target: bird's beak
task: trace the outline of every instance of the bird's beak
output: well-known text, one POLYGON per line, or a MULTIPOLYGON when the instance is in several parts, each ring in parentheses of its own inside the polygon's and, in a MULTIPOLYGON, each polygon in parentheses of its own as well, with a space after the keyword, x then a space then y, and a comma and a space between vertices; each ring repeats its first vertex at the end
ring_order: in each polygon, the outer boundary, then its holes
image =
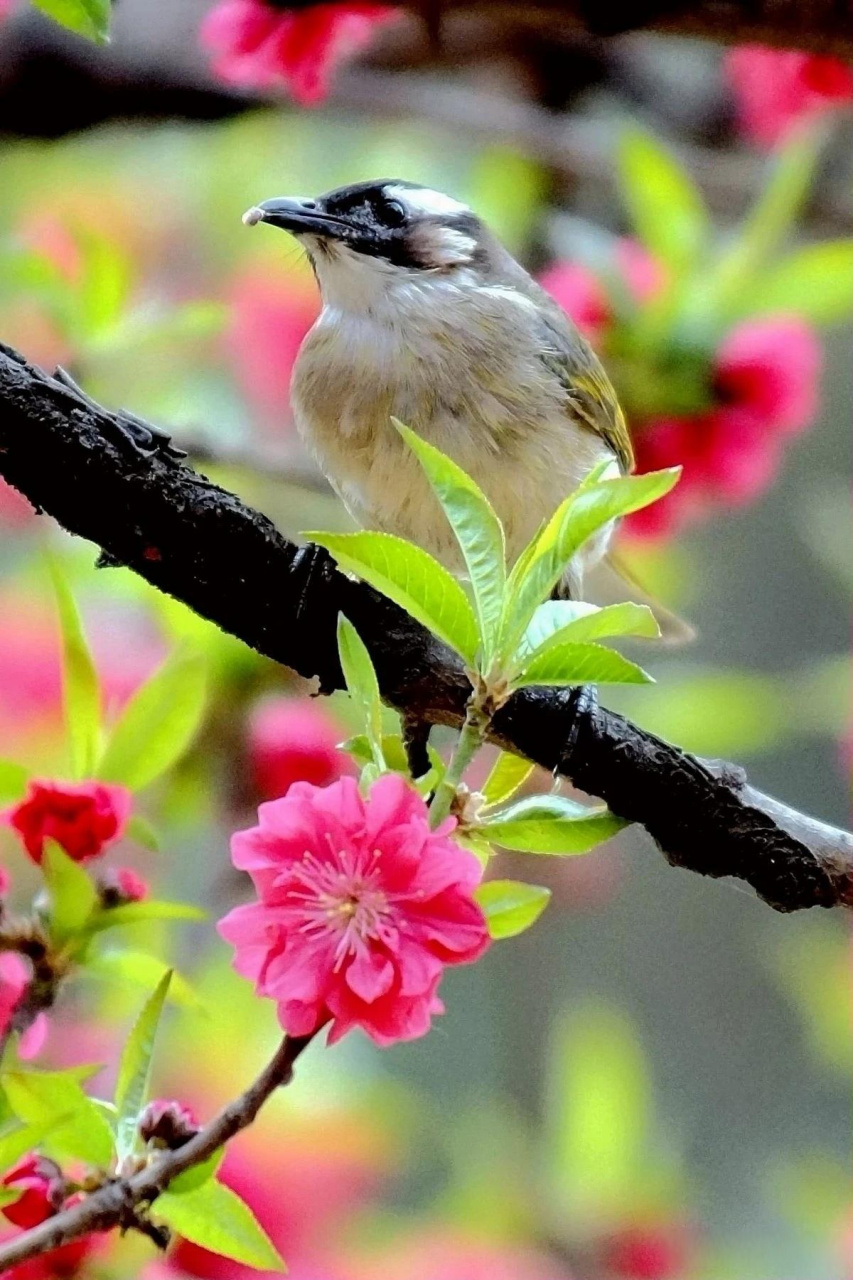
POLYGON ((265 201, 249 209, 243 216, 244 224, 251 226, 264 222, 297 235, 310 234, 341 239, 345 239, 350 231, 348 224, 321 211, 314 200, 295 197, 280 197, 265 201))

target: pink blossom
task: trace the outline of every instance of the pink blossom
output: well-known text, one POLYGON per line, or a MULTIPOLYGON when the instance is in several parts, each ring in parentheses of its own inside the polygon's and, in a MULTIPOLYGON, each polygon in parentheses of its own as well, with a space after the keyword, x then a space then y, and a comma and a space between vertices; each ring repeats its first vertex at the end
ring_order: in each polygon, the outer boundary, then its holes
MULTIPOLYGON (((228 1148, 218 1177, 246 1202, 288 1263, 288 1277, 309 1280, 326 1280, 327 1272, 321 1261, 331 1252, 331 1244, 344 1217, 363 1204, 375 1181, 367 1153, 351 1151, 350 1115, 337 1114, 332 1125, 327 1120, 294 1139, 294 1129, 305 1123, 292 1115, 277 1132, 267 1126, 228 1148)), ((274 1280, 280 1273, 261 1272, 227 1259, 185 1239, 177 1239, 167 1257, 168 1274, 198 1277, 202 1280, 274 1280)))
POLYGON ((4 20, 9 14, 14 6, 15 0, 0 0, 0 21, 4 20))
POLYGON ((244 395, 261 417, 278 431, 289 416, 289 386, 293 367, 302 342, 317 316, 318 306, 316 293, 295 276, 280 277, 256 268, 236 277, 231 290, 231 321, 225 337, 226 347, 244 395))
POLYGON ((822 356, 818 338, 809 326, 797 318, 774 318, 744 322, 731 331, 720 348, 716 359, 715 388, 717 398, 728 414, 735 415, 744 426, 753 425, 786 434, 799 432, 808 426, 816 413, 822 356))
POLYGON ((631 516, 626 527, 631 534, 657 538, 723 504, 739 504, 752 500, 769 487, 780 467, 785 437, 807 428, 817 410, 821 352, 817 337, 809 327, 797 319, 777 318, 745 322, 731 331, 717 353, 713 377, 714 407, 692 417, 662 417, 638 425, 633 432, 639 472, 675 465, 683 465, 682 480, 666 498, 631 516))
POLYGON ((474 961, 489 943, 485 920, 472 895, 481 873, 478 861, 451 841, 452 818, 430 832, 425 802, 399 775, 384 775, 374 783, 368 799, 362 799, 354 778, 343 778, 325 789, 297 782, 283 799, 259 806, 259 826, 232 837, 232 861, 251 874, 261 901, 236 908, 220 924, 220 933, 236 947, 235 968, 256 983, 258 993, 277 1000, 280 1024, 290 1035, 308 1035, 331 1020, 330 1043, 358 1025, 380 1046, 415 1038, 428 1032, 432 1015, 443 1010, 437 991, 445 965, 474 961))
POLYGON ((770 147, 783 140, 797 124, 853 100, 853 72, 849 66, 836 57, 773 49, 759 45, 747 45, 730 51, 725 58, 724 70, 733 90, 740 124, 747 136, 760 145, 770 147))
POLYGON ((692 1260, 689 1236, 683 1228, 665 1224, 629 1226, 618 1232, 605 1242, 603 1261, 607 1275, 626 1280, 678 1280, 692 1269, 692 1260))
POLYGON ((668 283, 668 274, 664 265, 652 256, 644 246, 637 241, 629 238, 620 238, 615 245, 615 258, 617 266, 634 301, 640 304, 648 303, 661 293, 668 283))
MULTIPOLYGON (((0 957, 0 1033, 5 1032, 30 980, 30 972, 24 960, 15 952, 1 952, 0 957)), ((18 1051, 21 1058, 28 1059, 35 1057, 41 1050, 47 1035, 48 1026, 47 1017, 43 1013, 38 1015, 32 1023, 21 1035, 18 1051)))
POLYGON ((213 69, 223 80, 248 87, 262 88, 284 83, 295 100, 304 105, 314 105, 327 96, 331 76, 336 67, 368 44, 377 28, 398 15, 398 6, 370 3, 319 3, 297 10, 283 8, 263 0, 220 0, 206 16, 201 29, 201 43, 214 54, 213 69))
MULTIPOLYGON (((53 1162, 31 1153, 22 1160, 2 1178, 2 1185, 23 1191, 19 1199, 1 1209, 3 1216, 16 1226, 25 1230, 38 1225, 52 1217, 62 1208, 65 1191, 59 1168, 53 1162)), ((3 1280, 69 1280, 78 1273, 83 1263, 102 1243, 105 1237, 99 1234, 91 1234, 40 1255, 30 1261, 3 1272, 3 1280)), ((0 1240, 8 1239, 11 1234, 2 1233, 0 1240)))
MULTIPOLYGON (((595 347, 601 348, 616 318, 615 309, 601 278, 586 266, 572 261, 562 261, 551 266, 540 278, 540 284, 558 303, 595 347)), ((614 267, 622 278, 629 297, 640 306, 650 301, 665 287, 667 277, 663 266, 654 259, 642 245, 632 239, 622 238, 614 243, 614 267)))
POLYGON ((606 333, 612 322, 612 308, 604 286, 594 273, 580 263, 565 261, 552 265, 540 278, 540 284, 557 302, 594 346, 601 346, 606 333))
POLYGON ((122 786, 91 781, 75 783, 31 780, 25 799, 4 814, 2 819, 17 832, 28 854, 34 862, 41 863, 46 838, 55 840, 74 861, 84 861, 100 855, 106 846, 123 834, 130 814, 132 796, 129 790, 122 786))
POLYGON ((257 792, 263 799, 275 799, 284 795, 292 784, 299 781, 309 782, 317 786, 325 786, 354 771, 349 756, 336 748, 344 736, 342 729, 315 700, 277 697, 260 703, 252 712, 248 726, 248 751, 252 779, 257 792))

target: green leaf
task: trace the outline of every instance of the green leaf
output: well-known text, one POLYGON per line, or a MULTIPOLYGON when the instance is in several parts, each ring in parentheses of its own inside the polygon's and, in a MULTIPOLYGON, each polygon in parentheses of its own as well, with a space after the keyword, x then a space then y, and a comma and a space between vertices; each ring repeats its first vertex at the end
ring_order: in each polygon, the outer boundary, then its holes
POLYGON ((351 534, 308 532, 305 537, 326 548, 344 570, 354 573, 397 604, 461 655, 469 665, 474 666, 478 645, 478 629, 473 609, 459 582, 425 550, 391 534, 365 531, 351 534))
POLYGON ((373 762, 380 771, 384 770, 385 764, 382 748, 382 712, 380 692, 375 670, 369 652, 352 624, 342 613, 338 615, 337 638, 339 655, 346 686, 365 728, 373 762))
POLYGON ((169 1185, 169 1194, 183 1194, 193 1191, 215 1177, 225 1155, 225 1146, 219 1148, 209 1157, 204 1161, 186 1170, 175 1178, 169 1185))
POLYGON ((557 1023, 548 1074, 546 1128, 549 1148, 548 1185, 553 1188, 559 1209, 575 1221, 623 1220, 635 1200, 637 1186, 648 1173, 651 1101, 646 1069, 635 1030, 619 1011, 596 1006, 577 1010, 557 1023))
POLYGON ((743 297, 740 313, 746 316, 777 313, 794 313, 816 324, 827 324, 846 318, 853 310, 853 240, 837 240, 808 246, 779 260, 760 275, 754 286, 743 297))
MULTIPOLYGON (((87 959, 86 971, 124 986, 130 983, 151 990, 171 967, 160 959, 147 953, 125 948, 107 949, 87 959)), ((173 972, 168 994, 170 1001, 183 1006, 198 1008, 200 1001, 192 986, 177 970, 173 972)))
POLYGON ((514 687, 533 685, 568 685, 610 683, 651 683, 654 679, 636 664, 612 649, 592 643, 576 643, 562 640, 562 633, 558 632, 524 660, 522 670, 512 681, 514 687))
POLYGON ((153 826, 139 814, 133 814, 128 822, 125 833, 128 838, 149 851, 159 852, 161 847, 159 835, 153 826))
POLYGON ((113 327, 120 319, 128 300, 131 286, 131 260, 122 246, 109 238, 88 228, 77 230, 76 237, 82 256, 82 277, 79 300, 80 310, 79 321, 82 335, 94 336, 113 327))
POLYGON ((180 648, 173 653, 159 669, 131 698, 112 732, 97 770, 97 776, 106 781, 122 784, 132 790, 141 790, 169 769, 182 756, 196 736, 204 714, 206 686, 206 662, 203 655, 180 648))
POLYGON ((594 810, 561 796, 542 796, 522 800, 493 816, 479 829, 487 839, 506 848, 523 852, 559 855, 579 854, 587 852, 598 844, 609 838, 628 824, 606 809, 594 810))
POLYGON ((24 1124, 19 1123, 0 1134, 0 1173, 4 1172, 18 1162, 24 1155, 38 1147, 54 1127, 69 1118, 66 1114, 58 1120, 52 1115, 48 1120, 38 1125, 24 1124))
POLYGON ((94 883, 79 864, 73 861, 55 841, 48 839, 44 843, 42 867, 50 898, 50 928, 52 937, 61 944, 81 932, 97 904, 98 896, 94 883))
POLYGON ((698 189, 672 155, 651 135, 637 128, 629 128, 623 133, 619 150, 619 168, 623 194, 632 222, 641 241, 654 256, 678 272, 682 272, 697 256, 708 239, 710 227, 707 211, 698 189))
POLYGON ((470 829, 460 834, 454 833, 454 842, 464 849, 473 854, 478 860, 483 868, 487 866, 495 851, 487 839, 478 830, 470 829))
POLYGON ((44 1129, 43 1141, 52 1151, 81 1159, 101 1167, 108 1167, 113 1155, 113 1136, 109 1125, 91 1099, 87 1097, 73 1071, 34 1072, 17 1069, 3 1073, 2 1086, 13 1112, 23 1123, 44 1129))
POLYGON ((535 767, 531 762, 508 752, 500 752, 481 791, 487 806, 497 805, 509 799, 524 783, 529 778, 535 767))
POLYGON ((516 936, 530 927, 543 912, 551 896, 551 892, 548 888, 510 880, 493 880, 479 886, 474 895, 486 917, 490 936, 495 940, 516 936))
POLYGON ((0 759, 0 804, 9 804, 20 800, 26 791, 30 775, 30 771, 23 766, 13 761, 0 759))
POLYGON ((710 288, 711 297, 727 311, 750 293, 755 285, 755 274, 772 256, 783 239, 791 230, 811 187, 825 134, 821 126, 796 132, 772 157, 770 177, 739 233, 714 267, 710 288))
POLYGON ((131 1031, 121 1056, 115 1090, 114 1101, 117 1113, 116 1132, 117 1157, 120 1162, 134 1151, 138 1136, 138 1118, 146 1100, 156 1035, 173 972, 168 969, 147 1001, 131 1031))
POLYGON ((57 602, 63 649, 63 702, 72 776, 76 779, 88 777, 93 773, 100 746, 101 730, 100 689, 96 670, 83 629, 76 603, 58 564, 51 558, 48 562, 57 602))
POLYGON ((218 1182, 208 1180, 195 1190, 175 1193, 168 1191, 161 1194, 155 1202, 154 1213, 182 1237, 212 1252, 257 1269, 282 1272, 286 1270, 284 1262, 249 1208, 231 1189, 218 1182))
POLYGON ((112 928, 126 927, 150 920, 174 920, 197 921, 206 919, 208 913, 203 909, 192 904, 177 902, 154 900, 128 903, 96 912, 87 922, 87 932, 91 934, 101 933, 112 928))
POLYGON ((420 462, 459 543, 468 571, 478 617, 483 651, 483 669, 488 669, 496 647, 503 605, 506 574, 504 533, 499 520, 487 498, 472 479, 452 460, 393 417, 393 423, 420 462))
POLYGON ((98 43, 108 43, 111 11, 110 0, 32 0, 36 6, 59 24, 98 43))
POLYGON ((614 520, 648 505, 672 490, 680 475, 680 467, 639 475, 626 476, 583 485, 566 499, 519 559, 510 576, 501 645, 504 658, 511 656, 540 604, 549 596, 575 554, 593 534, 614 520))
POLYGON ((654 638, 660 636, 660 630, 653 613, 647 606, 630 602, 614 604, 601 608, 584 602, 566 601, 548 601, 538 606, 522 639, 520 653, 530 654, 559 633, 565 640, 584 641, 613 636, 635 635, 654 638))
MULTIPOLYGON (((401 734, 383 734, 381 740, 381 747, 386 769, 410 778, 409 764, 401 734)), ((444 770, 444 763, 435 748, 428 744, 427 749, 431 767, 426 774, 416 780, 421 793, 429 793, 438 785, 444 770)), ((349 753, 362 768, 373 760, 372 748, 366 734, 354 736, 341 745, 340 749, 349 753)))

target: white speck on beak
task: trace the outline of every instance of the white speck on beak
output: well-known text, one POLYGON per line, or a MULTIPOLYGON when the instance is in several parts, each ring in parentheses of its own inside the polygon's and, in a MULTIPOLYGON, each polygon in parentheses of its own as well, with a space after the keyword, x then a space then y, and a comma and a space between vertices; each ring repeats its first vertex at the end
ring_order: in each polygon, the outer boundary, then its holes
POLYGON ((264 219, 264 212, 261 208, 254 206, 247 210, 242 216, 242 223, 247 226, 253 226, 264 219))

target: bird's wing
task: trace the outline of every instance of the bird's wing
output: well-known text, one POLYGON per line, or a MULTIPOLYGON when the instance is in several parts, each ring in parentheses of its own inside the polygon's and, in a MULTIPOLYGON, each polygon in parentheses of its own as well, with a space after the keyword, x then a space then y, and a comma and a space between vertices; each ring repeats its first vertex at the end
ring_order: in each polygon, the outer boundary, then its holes
POLYGON ((601 363, 583 336, 573 328, 571 322, 552 300, 548 299, 550 305, 542 316, 542 360, 559 379, 566 391, 567 403, 574 418, 602 437, 616 455, 625 472, 630 472, 634 465, 634 456, 626 421, 611 383, 601 363))

